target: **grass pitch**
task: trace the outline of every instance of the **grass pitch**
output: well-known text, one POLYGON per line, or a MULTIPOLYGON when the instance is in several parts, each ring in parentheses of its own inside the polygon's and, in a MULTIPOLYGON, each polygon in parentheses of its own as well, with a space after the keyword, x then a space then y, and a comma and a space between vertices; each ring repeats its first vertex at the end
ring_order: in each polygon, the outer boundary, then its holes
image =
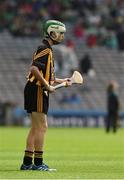
POLYGON ((116 134, 111 133, 109 134, 105 134, 104 129, 86 128, 49 128, 47 133, 45 147, 45 151, 44 155, 45 163, 51 167, 57 169, 57 172, 28 171, 20 171, 19 168, 22 162, 23 154, 25 147, 25 141, 28 132, 28 128, 6 127, 1 127, 0 130, 0 179, 124 179, 124 130, 120 129, 116 134))

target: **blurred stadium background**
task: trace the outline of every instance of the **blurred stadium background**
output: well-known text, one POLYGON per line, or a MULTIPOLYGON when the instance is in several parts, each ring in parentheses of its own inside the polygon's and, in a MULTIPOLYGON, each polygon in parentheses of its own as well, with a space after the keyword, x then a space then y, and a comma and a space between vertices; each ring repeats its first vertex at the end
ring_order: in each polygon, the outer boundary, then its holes
POLYGON ((103 126, 106 113, 106 88, 108 83, 112 80, 118 81, 119 87, 119 97, 121 101, 120 117, 122 126, 123 126, 124 112, 124 61, 124 0, 5 0, 1 0, 0 3, 0 125, 29 125, 29 120, 27 115, 23 108, 23 91, 29 66, 31 62, 33 52, 41 42, 42 34, 42 23, 48 19, 56 19, 66 23, 67 31, 63 44, 54 48, 54 56, 56 67, 56 75, 59 77, 69 77, 75 69, 80 71, 84 77, 84 86, 74 86, 68 89, 64 88, 51 95, 50 100, 49 125, 58 126, 103 126), (89 56, 91 62, 89 70, 82 62, 82 60, 85 56, 89 56))

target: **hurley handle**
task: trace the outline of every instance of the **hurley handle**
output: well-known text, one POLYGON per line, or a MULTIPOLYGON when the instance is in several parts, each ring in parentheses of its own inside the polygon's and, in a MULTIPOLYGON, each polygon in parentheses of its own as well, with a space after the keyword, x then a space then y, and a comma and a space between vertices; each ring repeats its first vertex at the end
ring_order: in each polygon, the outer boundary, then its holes
POLYGON ((66 82, 64 82, 59 84, 53 87, 56 89, 60 89, 58 88, 65 87, 66 86, 66 82))

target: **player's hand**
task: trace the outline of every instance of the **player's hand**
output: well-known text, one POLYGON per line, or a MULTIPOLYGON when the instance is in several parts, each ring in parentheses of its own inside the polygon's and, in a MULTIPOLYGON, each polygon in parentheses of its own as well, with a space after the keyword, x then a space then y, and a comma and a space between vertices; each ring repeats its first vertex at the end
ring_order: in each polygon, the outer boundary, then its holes
POLYGON ((55 91, 55 88, 52 86, 48 84, 46 87, 47 90, 52 93, 53 92, 55 91))
POLYGON ((72 86, 72 83, 71 78, 67 78, 65 79, 66 85, 66 87, 72 86))
POLYGON ((55 88, 53 86, 49 85, 48 91, 52 93, 53 92, 55 92, 55 88))

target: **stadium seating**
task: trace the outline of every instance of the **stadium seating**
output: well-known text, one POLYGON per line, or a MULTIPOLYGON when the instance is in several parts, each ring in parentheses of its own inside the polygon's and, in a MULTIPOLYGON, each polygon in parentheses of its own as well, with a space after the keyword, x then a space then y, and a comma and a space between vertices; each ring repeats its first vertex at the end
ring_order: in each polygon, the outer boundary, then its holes
MULTIPOLYGON (((124 107, 124 91, 123 93, 124 85, 124 80, 123 76, 124 68, 124 60, 123 54, 115 50, 107 49, 104 47, 96 47, 89 49, 83 45, 80 49, 77 44, 76 52, 79 59, 84 53, 88 52, 92 58, 95 71, 96 71, 96 76, 92 78, 84 75, 84 86, 74 86, 68 90, 69 89, 61 89, 56 91, 58 92, 51 94, 50 99, 51 99, 50 104, 50 109, 79 109, 102 110, 106 110, 106 87, 109 81, 115 79, 120 85, 119 91, 122 105, 122 111, 124 107), (73 92, 79 94, 82 103, 75 103, 71 104, 67 103, 60 103, 60 100, 65 92, 68 95, 73 92)), ((8 31, 4 31, 0 33, 0 50, 1 48, 0 55, 0 84, 1 82, 0 88, 0 100, 3 102, 9 101, 19 103, 23 108, 23 91, 24 85, 26 81, 27 70, 30 64, 32 56, 34 49, 38 46, 40 42, 40 38, 20 37, 13 37, 8 31)), ((67 37, 69 36, 67 33, 67 37)))

